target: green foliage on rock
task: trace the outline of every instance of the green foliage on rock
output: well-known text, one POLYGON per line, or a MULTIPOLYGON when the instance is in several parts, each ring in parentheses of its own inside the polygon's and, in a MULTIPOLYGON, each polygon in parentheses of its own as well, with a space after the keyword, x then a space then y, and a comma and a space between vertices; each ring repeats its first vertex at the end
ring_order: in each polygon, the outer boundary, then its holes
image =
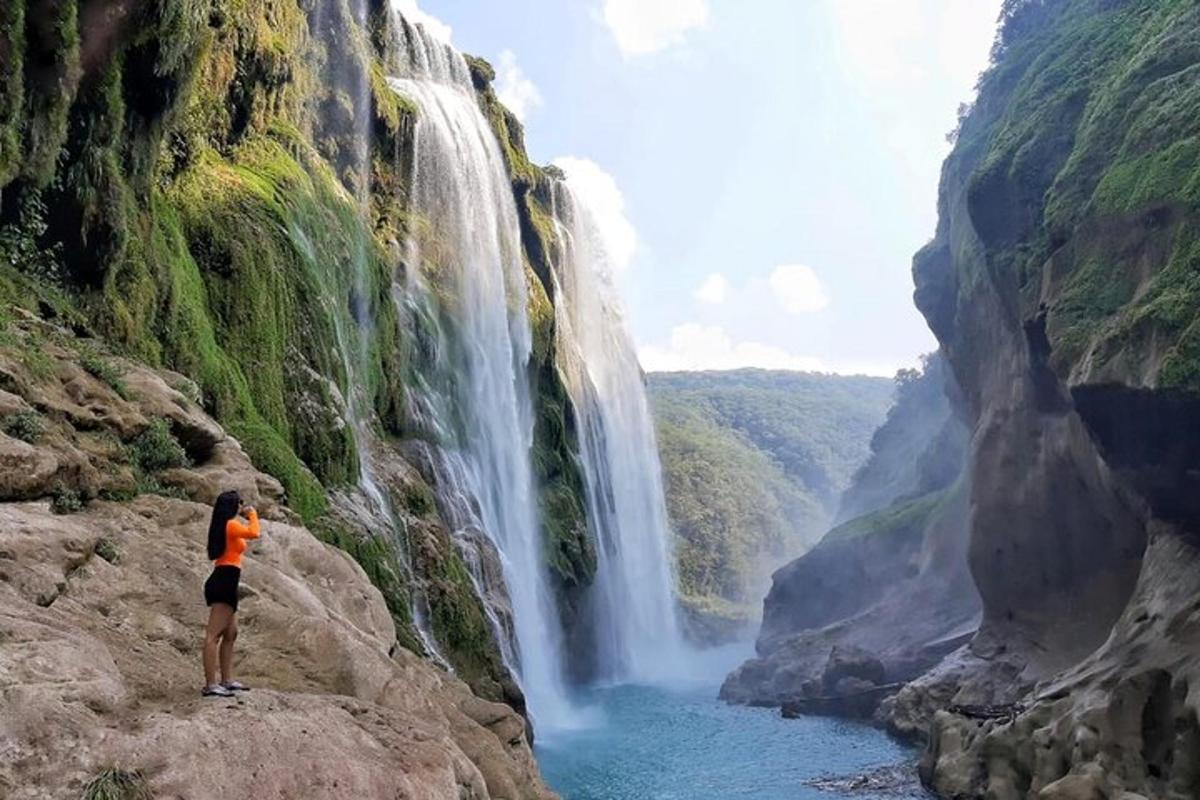
POLYGON ((117 364, 94 351, 95 350, 86 349, 80 353, 79 365, 90 374, 107 385, 120 397, 128 399, 128 391, 124 383, 121 370, 117 364))
MULTIPOLYGON (((1200 389, 1200 111, 1200 7, 1189 0, 1170 0, 1099 4, 1091 0, 1008 3, 994 66, 981 79, 978 103, 962 124, 951 165, 971 169, 966 199, 972 221, 988 252, 987 270, 999 281, 1015 280, 1021 285, 1025 318, 1043 317, 1051 366, 1069 382, 1122 380, 1137 385, 1200 389)), ((983 276, 969 271, 963 278, 975 281, 983 276)))
POLYGON ((373 585, 380 590, 395 625, 398 641, 406 648, 417 653, 425 653, 413 625, 410 590, 404 579, 402 555, 392 540, 384 536, 364 536, 355 534, 329 516, 324 516, 313 523, 312 530, 323 541, 348 553, 362 568, 373 585))
POLYGON ((839 542, 861 537, 898 532, 922 530, 933 513, 944 501, 948 490, 941 490, 910 500, 903 500, 884 509, 859 516, 834 528, 827 533, 821 542, 839 542))
POLYGON ((163 419, 156 419, 129 444, 132 461, 142 471, 152 473, 172 468, 189 466, 190 460, 186 452, 171 432, 168 422, 163 419))
POLYGON ((36 442, 45 431, 46 427, 43 418, 36 411, 28 410, 19 412, 5 417, 0 427, 6 435, 31 444, 36 442))
POLYGON ((75 489, 64 485, 60 485, 54 488, 51 498, 50 509, 57 514, 71 514, 83 510, 87 503, 87 498, 75 489))

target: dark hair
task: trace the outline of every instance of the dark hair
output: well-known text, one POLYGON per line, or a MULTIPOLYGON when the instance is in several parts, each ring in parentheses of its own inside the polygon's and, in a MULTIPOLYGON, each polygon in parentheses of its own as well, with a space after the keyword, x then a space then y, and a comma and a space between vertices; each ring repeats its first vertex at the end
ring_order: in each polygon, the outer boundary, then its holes
POLYGON ((215 501, 209 529, 207 551, 210 560, 216 560, 222 556, 226 548, 226 524, 237 515, 241 504, 240 494, 235 489, 220 494, 215 501))

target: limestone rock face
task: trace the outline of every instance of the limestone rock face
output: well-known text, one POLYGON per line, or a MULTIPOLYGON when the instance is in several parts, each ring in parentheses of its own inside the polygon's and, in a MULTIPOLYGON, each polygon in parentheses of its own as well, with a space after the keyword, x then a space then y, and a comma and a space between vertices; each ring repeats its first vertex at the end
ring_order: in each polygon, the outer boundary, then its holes
POLYGON ((1196 202, 1196 159, 1171 156, 1193 146, 1200 127, 1192 101, 1200 55, 1200 8, 1193 5, 1056 1, 1008 6, 992 68, 981 81, 978 101, 957 132, 957 145, 943 168, 938 235, 913 261, 918 301, 960 385, 971 430, 968 562, 983 605, 982 626, 971 644, 901 691, 883 709, 894 729, 915 732, 932 720, 922 776, 942 795, 1004 798, 1197 797, 1195 602, 1199 388, 1195 342, 1196 202), (1008 710, 989 718, 962 711, 980 704, 1008 710))
POLYGON ((239 612, 238 671, 253 690, 233 701, 199 697, 199 662, 205 614, 201 589, 208 570, 202 547, 209 508, 189 502, 145 495, 128 504, 96 502, 83 513, 57 517, 44 503, 0 504, 0 663, 5 676, 0 743, 13 756, 0 767, 0 784, 7 798, 39 798, 75 794, 92 774, 111 764, 142 772, 157 797, 183 792, 190 797, 551 797, 540 781, 524 733, 524 721, 508 707, 476 698, 463 683, 396 646, 394 627, 382 597, 348 555, 317 541, 307 530, 282 523, 266 522, 262 539, 251 546, 243 576, 248 595, 239 612))

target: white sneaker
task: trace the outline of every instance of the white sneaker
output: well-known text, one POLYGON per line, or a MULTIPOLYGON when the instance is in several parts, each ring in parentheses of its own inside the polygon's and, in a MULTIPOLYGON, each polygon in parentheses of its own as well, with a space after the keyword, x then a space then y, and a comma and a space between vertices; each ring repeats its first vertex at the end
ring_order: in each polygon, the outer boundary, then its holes
POLYGON ((206 685, 201 691, 202 696, 209 697, 229 697, 233 696, 233 692, 229 689, 219 684, 206 685))

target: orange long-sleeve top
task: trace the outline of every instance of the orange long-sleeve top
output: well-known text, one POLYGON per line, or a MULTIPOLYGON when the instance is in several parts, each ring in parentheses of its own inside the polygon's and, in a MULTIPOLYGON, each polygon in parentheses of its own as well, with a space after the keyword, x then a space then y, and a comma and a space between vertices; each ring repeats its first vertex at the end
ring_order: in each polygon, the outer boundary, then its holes
POLYGON ((252 509, 247 513, 248 524, 235 517, 229 520, 226 525, 226 545, 224 553, 214 562, 216 566, 226 566, 241 567, 243 554, 247 546, 247 540, 258 538, 260 534, 260 524, 256 511, 252 509))

